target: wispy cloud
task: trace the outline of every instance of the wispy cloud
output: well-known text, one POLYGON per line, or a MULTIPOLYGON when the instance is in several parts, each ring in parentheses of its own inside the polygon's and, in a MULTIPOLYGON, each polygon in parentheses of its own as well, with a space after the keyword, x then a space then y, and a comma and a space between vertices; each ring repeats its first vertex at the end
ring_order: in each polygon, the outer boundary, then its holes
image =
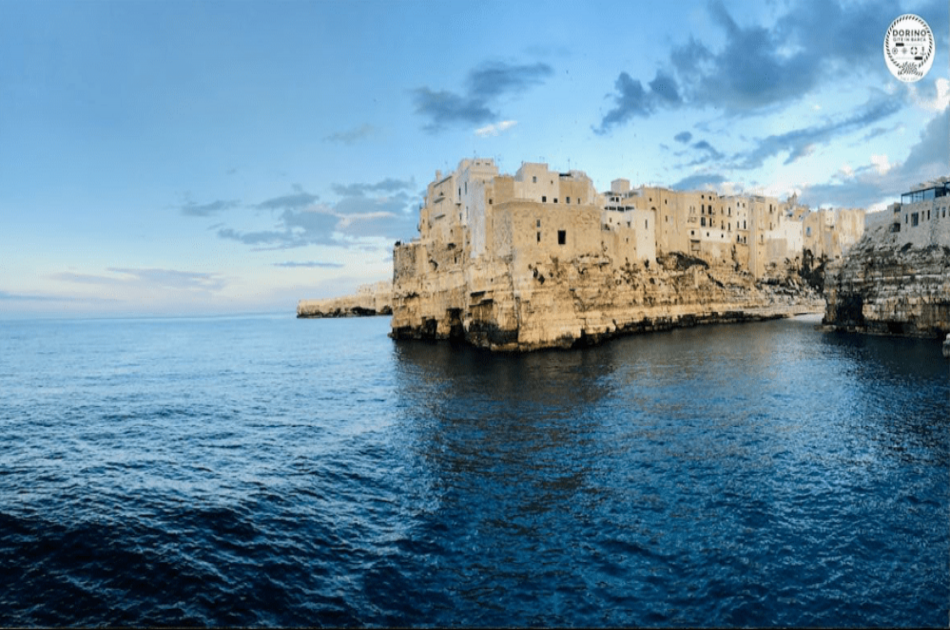
POLYGON ((431 133, 437 133, 449 127, 463 125, 481 125, 492 122, 499 117, 499 113, 493 110, 494 103, 502 96, 519 94, 534 86, 541 84, 554 73, 549 64, 541 63, 515 65, 503 62, 488 62, 470 71, 467 77, 465 92, 461 94, 446 90, 433 90, 428 87, 415 88, 412 93, 416 113, 429 121, 422 128, 431 133))
POLYGON ((721 184, 727 181, 723 175, 719 174, 697 174, 681 179, 670 187, 675 190, 691 190, 712 189, 721 184))
POLYGON ((272 198, 259 203, 253 206, 258 209, 271 210, 300 209, 312 205, 319 200, 319 196, 308 193, 299 186, 294 186, 296 192, 295 193, 272 198))
POLYGON ((337 195, 350 197, 355 196, 363 197, 369 193, 390 192, 395 192, 408 189, 415 187, 414 179, 404 180, 400 180, 392 178, 387 178, 377 183, 373 184, 357 183, 344 185, 334 183, 331 188, 337 195))
POLYGON ((345 265, 341 263, 314 261, 288 261, 284 262, 273 263, 273 266, 288 268, 341 268, 345 265))
POLYGON ((322 138, 326 142, 348 145, 352 145, 375 136, 379 132, 376 127, 367 123, 355 128, 330 134, 322 138))
POLYGON ((11 293, 6 291, 0 290, 0 301, 27 302, 37 301, 46 302, 77 301, 78 297, 66 296, 43 294, 17 293, 11 293))
POLYGON ((899 100, 890 98, 877 98, 865 104, 856 114, 821 124, 797 129, 785 133, 771 135, 757 141, 757 146, 751 151, 745 154, 734 166, 743 169, 752 169, 762 166, 766 159, 783 153, 787 154, 784 164, 788 165, 809 154, 815 146, 825 144, 842 135, 862 129, 899 112, 903 106, 899 100))
POLYGON ((800 196, 803 202, 814 205, 829 204, 848 206, 867 207, 884 202, 895 201, 901 192, 905 192, 918 183, 946 174, 950 152, 950 108, 946 108, 928 122, 917 143, 912 146, 904 162, 892 162, 887 155, 869 155, 869 163, 856 168, 836 172, 835 181, 807 186, 800 196))
POLYGON ((137 285, 145 285, 153 288, 205 292, 213 292, 221 289, 227 284, 219 274, 212 273, 184 271, 156 268, 137 269, 129 268, 108 268, 107 271, 117 275, 101 275, 70 272, 61 272, 50 275, 52 279, 71 283, 111 287, 116 288, 137 285))
POLYGON ((680 143, 684 144, 689 143, 693 136, 691 132, 687 131, 684 131, 679 133, 674 136, 674 140, 680 143))
POLYGON ((352 239, 379 237, 395 240, 406 238, 414 232, 416 220, 415 205, 418 199, 409 192, 416 186, 413 179, 404 180, 387 178, 375 183, 333 184, 332 191, 341 198, 332 203, 325 202, 315 203, 317 197, 301 190, 297 194, 275 197, 255 207, 280 210, 273 227, 263 230, 240 230, 224 225, 218 227, 217 234, 220 238, 236 241, 261 250, 291 249, 313 245, 330 245, 351 246, 355 244, 352 239))
POLYGON ((197 204, 191 201, 187 202, 180 207, 181 213, 186 216, 201 217, 206 217, 215 215, 238 206, 239 202, 232 200, 218 200, 205 204, 197 204))
POLYGON ((497 136, 501 133, 517 125, 517 121, 511 120, 508 120, 497 123, 488 125, 475 130, 475 135, 482 137, 497 136))

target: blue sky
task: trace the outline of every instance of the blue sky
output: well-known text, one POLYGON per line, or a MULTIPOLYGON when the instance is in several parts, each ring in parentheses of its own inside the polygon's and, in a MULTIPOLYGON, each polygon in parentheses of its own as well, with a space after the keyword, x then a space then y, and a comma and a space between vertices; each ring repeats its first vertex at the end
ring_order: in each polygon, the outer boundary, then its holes
POLYGON ((298 299, 348 294, 359 284, 391 277, 392 244, 413 238, 421 196, 436 170, 451 171, 464 156, 492 157, 510 174, 524 161, 545 161, 556 169, 580 168, 603 190, 616 178, 675 187, 790 195, 812 205, 881 208, 919 181, 950 173, 949 7, 946 0, 846 2, 554 2, 188 1, 0 0, 0 317, 43 316, 182 315, 293 310, 298 299), (889 75, 881 50, 889 22, 908 11, 922 16, 936 33, 937 57, 925 80, 907 85, 889 75))

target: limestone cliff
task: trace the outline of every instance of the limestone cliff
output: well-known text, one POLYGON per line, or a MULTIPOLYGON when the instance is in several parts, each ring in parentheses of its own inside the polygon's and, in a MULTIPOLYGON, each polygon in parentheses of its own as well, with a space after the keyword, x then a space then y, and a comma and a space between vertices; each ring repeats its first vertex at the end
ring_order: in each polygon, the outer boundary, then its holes
POLYGON ((919 247, 910 242, 902 242, 883 225, 870 229, 844 259, 829 268, 825 281, 825 296, 828 303, 823 322, 834 329, 871 333, 941 338, 950 333, 950 247, 938 244, 919 247))
POLYGON ((360 286, 356 294, 349 296, 319 300, 302 300, 298 302, 297 311, 297 318, 325 318, 388 315, 392 313, 392 285, 388 281, 374 284, 360 286))
POLYGON ((656 261, 619 264, 607 256, 581 255, 564 260, 551 256, 527 261, 521 256, 416 275, 399 270, 400 262, 411 269, 413 249, 404 247, 398 256, 393 298, 392 337, 397 338, 459 339, 496 351, 521 351, 552 347, 569 347, 594 343, 619 334, 660 330, 703 323, 732 322, 774 318, 824 310, 822 298, 799 275, 781 270, 757 283, 750 273, 736 269, 737 265, 713 262, 675 252, 659 256, 656 261))

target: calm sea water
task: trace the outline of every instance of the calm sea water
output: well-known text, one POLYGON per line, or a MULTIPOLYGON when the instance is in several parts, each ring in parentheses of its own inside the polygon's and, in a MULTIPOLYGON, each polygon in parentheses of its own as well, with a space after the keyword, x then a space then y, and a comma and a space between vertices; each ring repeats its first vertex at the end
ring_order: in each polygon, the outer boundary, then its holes
POLYGON ((947 626, 950 588, 950 371, 937 342, 817 333, 814 319, 708 327, 626 338, 590 349, 502 357, 453 345, 390 341, 387 318, 300 321, 277 316, 191 319, 0 322, 0 625, 434 625, 947 626))

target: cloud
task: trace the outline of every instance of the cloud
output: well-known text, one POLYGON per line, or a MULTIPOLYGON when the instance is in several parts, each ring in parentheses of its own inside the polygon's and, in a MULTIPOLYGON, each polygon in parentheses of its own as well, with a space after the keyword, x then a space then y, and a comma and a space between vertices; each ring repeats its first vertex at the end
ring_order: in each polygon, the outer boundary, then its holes
POLYGON ((711 189, 718 185, 726 182, 726 178, 719 174, 697 174, 685 178, 670 186, 674 190, 688 190, 711 189))
POLYGON ((258 209, 269 210, 274 210, 297 209, 304 208, 313 204, 320 199, 318 196, 303 191, 299 186, 295 186, 296 191, 294 194, 286 195, 269 199, 255 205, 254 207, 258 209))
POLYGON ((800 196, 801 201, 816 206, 826 204, 851 207, 870 207, 876 204, 898 201, 900 194, 908 191, 917 184, 947 174, 950 151, 950 108, 946 108, 930 120, 922 132, 917 143, 912 146, 905 161, 892 164, 887 156, 869 156, 869 163, 861 167, 837 173, 833 182, 805 187, 800 196))
POLYGON ((40 294, 31 294, 11 293, 6 291, 0 290, 0 301, 42 301, 46 302, 51 301, 74 301, 77 299, 73 297, 40 294))
POLYGON ((607 96, 612 97, 615 105, 602 119, 600 126, 594 129, 595 133, 603 135, 616 126, 624 124, 635 117, 648 117, 660 106, 678 106, 681 102, 678 89, 675 80, 669 75, 657 70, 656 78, 649 83, 649 91, 645 90, 639 80, 632 79, 628 73, 622 71, 615 82, 615 94, 607 96))
POLYGON ((517 121, 511 120, 506 120, 495 124, 491 124, 484 127, 479 128, 475 130, 475 135, 481 137, 496 136, 517 124, 517 121))
POLYGON ((950 80, 943 77, 939 77, 932 81, 926 80, 916 83, 911 83, 906 85, 911 100, 918 106, 926 110, 934 112, 938 112, 947 107, 950 102, 950 80))
POLYGON ((187 216, 202 217, 206 217, 214 215, 238 206, 238 202, 231 200, 218 200, 205 204, 197 204, 191 201, 186 203, 180 207, 181 213, 187 216))
POLYGON ((500 115, 490 107, 503 96, 519 94, 534 86, 542 83, 553 74, 553 69, 546 63, 514 65, 503 62, 489 62, 471 70, 467 76, 465 94, 459 94, 445 90, 435 91, 427 87, 416 88, 412 93, 416 113, 430 121, 422 128, 431 133, 437 133, 449 127, 463 125, 482 125, 496 120, 500 115))
POLYGON ((539 62, 534 64, 510 65, 503 62, 488 62, 470 72, 468 78, 469 95, 481 99, 492 99, 507 93, 517 94, 541 83, 554 73, 552 69, 548 64, 539 62))
POLYGON ((336 143, 347 145, 352 145, 372 137, 378 133, 377 128, 369 124, 364 124, 360 126, 346 131, 333 133, 328 135, 323 138, 324 142, 336 143))
POLYGON ((679 133, 674 136, 674 140, 680 143, 686 144, 693 138, 692 133, 688 131, 684 131, 679 133))
POLYGON ((497 114, 488 108, 485 102, 478 99, 465 97, 446 91, 434 92, 427 88, 419 88, 414 91, 415 113, 430 119, 429 123, 423 127, 427 131, 435 133, 455 124, 479 124, 487 122, 496 118, 497 114))
POLYGON ((869 130, 856 144, 858 146, 866 144, 870 140, 901 128, 901 123, 896 123, 888 127, 875 127, 869 130))
POLYGON ((878 174, 883 175, 890 171, 892 167, 886 154, 882 155, 871 155, 871 162, 878 174))
POLYGON ((300 262, 294 261, 288 261, 286 262, 273 263, 273 266, 289 268, 341 268, 345 265, 341 263, 316 261, 304 261, 300 262))
POLYGON ((394 240, 406 238, 415 231, 417 216, 414 210, 419 198, 408 192, 416 186, 413 179, 405 180, 387 178, 375 183, 334 184, 331 189, 341 198, 333 203, 311 203, 317 197, 300 191, 295 195, 274 198, 257 206, 282 210, 271 229, 244 231, 221 225, 216 234, 221 238, 238 242, 259 249, 284 249, 304 247, 310 245, 331 245, 350 246, 356 244, 353 239, 377 237, 394 240))
POLYGON ((278 216, 278 223, 275 229, 252 231, 239 231, 229 227, 219 229, 216 234, 221 238, 235 241, 261 249, 286 249, 318 244, 334 244, 333 232, 339 219, 328 207, 321 206, 299 210, 287 208, 278 216))
POLYGON ((701 164, 713 160, 720 160, 725 156, 712 146, 708 141, 703 140, 695 142, 691 146, 702 154, 691 163, 690 166, 701 164))
POLYGON ((796 129, 785 133, 772 135, 759 140, 757 146, 751 151, 742 156, 740 161, 734 164, 734 168, 751 169, 761 167, 765 160, 781 153, 788 153, 784 164, 789 164, 809 154, 815 146, 825 144, 837 137, 869 126, 898 112, 903 106, 900 101, 890 98, 878 98, 867 103, 854 115, 814 126, 796 129))
POLYGON ((219 274, 211 273, 183 271, 157 268, 138 269, 126 268, 108 268, 107 271, 117 274, 111 276, 65 272, 51 274, 52 279, 71 283, 111 287, 116 288, 134 285, 148 285, 152 288, 204 292, 211 292, 219 290, 225 286, 225 281, 219 274))
POLYGON ((370 184, 360 183, 344 185, 340 184, 333 184, 331 187, 336 194, 342 196, 364 196, 368 193, 375 192, 394 192, 414 188, 415 183, 414 179, 404 180, 400 180, 392 178, 387 178, 375 184, 370 184))
MULTIPOLYGON (((716 48, 694 37, 670 49, 668 59, 662 61, 654 79, 645 89, 640 80, 622 71, 615 82, 614 107, 604 115, 595 131, 602 134, 628 123, 635 117, 647 117, 659 110, 689 106, 695 108, 713 107, 731 116, 754 114, 794 102, 838 77, 864 73, 877 74, 887 80, 887 74, 881 61, 881 42, 888 23, 903 11, 889 0, 875 0, 859 3, 819 0, 790 3, 790 8, 772 26, 742 25, 735 20, 721 0, 715 0, 707 6, 713 23, 723 36, 723 43, 716 48)), ((940 25, 948 23, 946 0, 934 0, 926 5, 914 9, 933 25, 938 40, 947 38, 940 25)), ((930 102, 942 96, 940 84, 930 102)))

